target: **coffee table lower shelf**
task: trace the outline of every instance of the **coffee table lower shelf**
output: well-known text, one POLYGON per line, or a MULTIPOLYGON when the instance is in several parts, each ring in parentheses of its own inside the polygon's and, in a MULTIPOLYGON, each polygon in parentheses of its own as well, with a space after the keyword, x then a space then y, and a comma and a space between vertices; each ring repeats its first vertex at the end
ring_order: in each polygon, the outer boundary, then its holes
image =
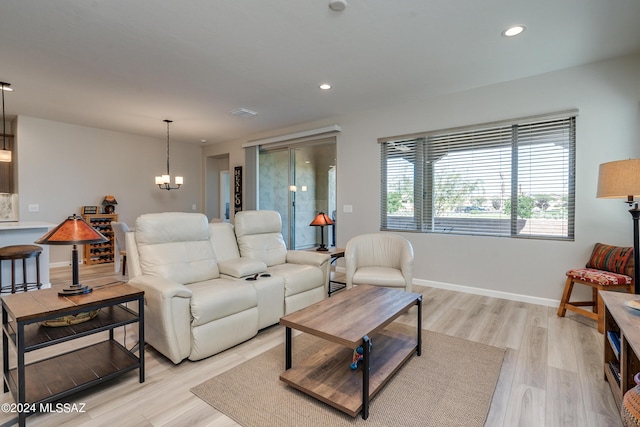
MULTIPOLYGON (((354 417, 363 410, 362 391, 363 387, 362 370, 360 365, 357 370, 351 370, 350 365, 352 361, 353 350, 338 344, 331 343, 302 362, 293 361, 294 366, 280 375, 280 379, 288 385, 354 417)), ((373 348, 371 352, 370 369, 369 399, 376 395, 401 366, 417 351, 417 339, 390 329, 385 329, 373 337, 373 348)))

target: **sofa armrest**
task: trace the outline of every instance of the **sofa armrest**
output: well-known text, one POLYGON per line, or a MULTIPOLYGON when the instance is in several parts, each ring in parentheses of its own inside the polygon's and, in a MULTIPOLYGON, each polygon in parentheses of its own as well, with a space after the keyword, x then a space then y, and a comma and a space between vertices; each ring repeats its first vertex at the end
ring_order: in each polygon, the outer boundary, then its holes
POLYGON ((259 260, 247 258, 235 258, 217 262, 221 274, 227 275, 236 278, 240 278, 265 272, 267 269, 267 265, 263 262, 259 260))
POLYGON ((286 262, 294 264, 302 264, 315 266, 321 269, 323 276, 323 281, 325 290, 328 294, 331 263, 330 264, 331 258, 328 254, 316 252, 299 250, 288 250, 287 253, 286 262))
POLYGON ((324 264, 330 262, 330 256, 327 254, 316 252, 307 251, 299 250, 287 250, 286 262, 296 264, 303 264, 312 265, 320 267, 324 264))
POLYGON ((145 327, 145 341, 166 356, 176 364, 189 356, 191 349, 191 336, 190 323, 191 319, 190 304, 192 293, 190 289, 182 284, 158 276, 142 275, 129 280, 128 284, 144 291, 145 327))

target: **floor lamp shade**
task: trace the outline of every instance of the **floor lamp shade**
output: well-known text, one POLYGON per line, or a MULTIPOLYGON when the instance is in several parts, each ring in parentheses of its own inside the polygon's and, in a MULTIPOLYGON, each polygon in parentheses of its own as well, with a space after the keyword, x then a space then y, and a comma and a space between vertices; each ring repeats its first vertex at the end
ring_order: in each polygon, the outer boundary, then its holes
POLYGON ((635 293, 640 295, 640 229, 639 225, 640 211, 636 197, 640 197, 640 159, 630 159, 626 160, 615 161, 601 164, 599 168, 597 195, 598 198, 616 198, 625 199, 631 208, 629 211, 632 216, 633 222, 633 248, 634 274, 633 278, 634 282, 635 293))
POLYGON ((628 199, 630 197, 640 197, 640 159, 630 159, 626 160, 615 161, 601 164, 599 168, 599 173, 597 193, 597 198, 621 198, 628 199))

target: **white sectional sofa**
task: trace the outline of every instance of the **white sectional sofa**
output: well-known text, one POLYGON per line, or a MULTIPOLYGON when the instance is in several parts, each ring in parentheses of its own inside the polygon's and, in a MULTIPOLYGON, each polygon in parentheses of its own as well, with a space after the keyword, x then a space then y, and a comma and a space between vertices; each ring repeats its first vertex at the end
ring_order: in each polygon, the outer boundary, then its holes
POLYGON ((328 288, 330 260, 329 255, 313 252, 287 250, 281 234, 281 219, 276 211, 247 211, 236 214, 235 227, 228 223, 208 223, 205 215, 188 213, 162 213, 142 215, 137 219, 134 232, 126 233, 128 283, 145 291, 145 341, 176 364, 187 358, 194 361, 213 355, 251 338, 262 328, 278 323, 279 317, 326 298, 328 288))

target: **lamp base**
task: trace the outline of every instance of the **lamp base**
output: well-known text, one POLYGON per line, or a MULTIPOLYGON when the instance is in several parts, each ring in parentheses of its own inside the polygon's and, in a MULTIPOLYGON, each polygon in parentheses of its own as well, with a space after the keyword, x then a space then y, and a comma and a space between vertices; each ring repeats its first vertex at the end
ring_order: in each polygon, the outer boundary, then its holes
POLYGON ((326 251, 330 250, 324 245, 319 246, 316 250, 317 251, 326 251))
POLYGON ((60 296, 71 296, 78 295, 87 294, 92 292, 92 288, 88 286, 79 284, 74 284, 58 292, 59 297, 60 296))

